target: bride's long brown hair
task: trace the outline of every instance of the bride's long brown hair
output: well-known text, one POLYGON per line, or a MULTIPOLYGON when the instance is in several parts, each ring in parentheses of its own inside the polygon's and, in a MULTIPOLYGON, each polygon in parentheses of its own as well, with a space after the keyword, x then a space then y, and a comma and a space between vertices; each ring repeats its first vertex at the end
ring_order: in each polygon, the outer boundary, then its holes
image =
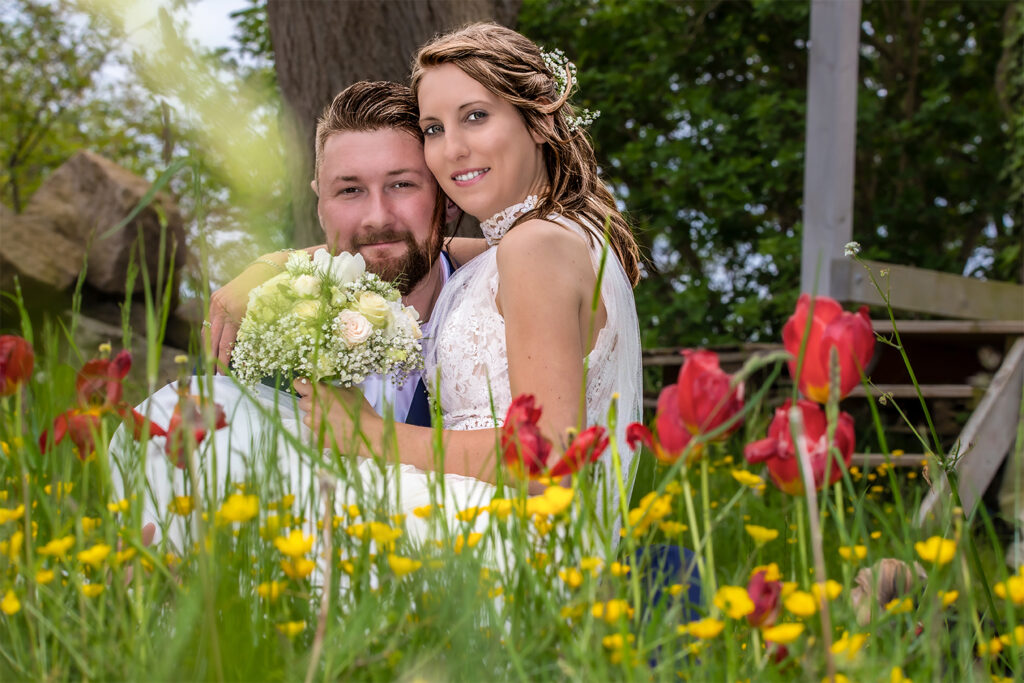
POLYGON ((544 138, 543 155, 550 183, 548 194, 540 199, 538 207, 519 219, 543 218, 552 213, 558 213, 576 221, 594 237, 600 235, 607 220, 609 241, 631 282, 635 285, 639 278, 639 248, 627 223, 616 207, 614 198, 599 178, 594 151, 589 139, 581 128, 569 126, 576 113, 568 102, 571 87, 561 92, 537 45, 517 32, 494 23, 475 23, 433 39, 420 49, 414 61, 410 85, 416 95, 423 74, 429 69, 448 63, 455 65, 494 94, 511 103, 521 114, 528 129, 544 138), (548 115, 555 125, 549 125, 548 115))

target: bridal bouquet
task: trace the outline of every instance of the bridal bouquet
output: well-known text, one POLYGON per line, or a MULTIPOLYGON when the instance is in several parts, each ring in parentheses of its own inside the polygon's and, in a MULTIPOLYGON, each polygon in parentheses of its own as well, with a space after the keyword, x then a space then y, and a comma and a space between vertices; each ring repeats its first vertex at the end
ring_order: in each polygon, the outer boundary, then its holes
POLYGON ((247 312, 241 323, 232 355, 235 372, 242 381, 252 384, 279 371, 318 380, 335 380, 345 386, 357 384, 373 373, 391 374, 399 384, 411 370, 422 368, 421 333, 415 308, 402 305, 398 289, 366 270, 363 257, 343 252, 334 257, 322 248, 310 257, 307 251, 295 251, 290 255, 284 271, 250 292, 247 312))

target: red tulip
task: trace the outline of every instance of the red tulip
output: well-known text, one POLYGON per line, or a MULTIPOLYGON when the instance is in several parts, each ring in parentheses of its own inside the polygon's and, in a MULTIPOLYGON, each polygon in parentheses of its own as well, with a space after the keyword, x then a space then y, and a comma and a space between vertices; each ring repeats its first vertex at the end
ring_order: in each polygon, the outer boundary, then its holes
MULTIPOLYGON (((182 469, 186 467, 189 449, 202 441, 207 435, 207 424, 202 412, 208 403, 198 396, 188 395, 181 397, 173 412, 167 429, 164 433, 167 437, 167 454, 177 467, 182 469)), ((214 429, 218 430, 227 426, 226 415, 220 404, 212 403, 214 414, 214 429)))
POLYGON ((768 573, 764 570, 760 570, 753 575, 748 583, 747 592, 755 607, 754 611, 747 615, 747 620, 750 625, 755 627, 770 626, 774 624, 779 614, 780 600, 782 588, 781 582, 776 580, 770 581, 765 579, 768 573))
POLYGON ((542 474, 551 448, 551 443, 541 434, 538 424, 542 410, 535 406, 535 397, 526 393, 514 398, 508 409, 500 434, 500 441, 503 459, 508 466, 519 473, 532 477, 542 474))
POLYGON ((68 437, 74 445, 76 454, 83 461, 89 458, 95 450, 95 435, 100 433, 102 416, 114 415, 131 424, 133 437, 139 440, 147 425, 152 436, 165 436, 166 432, 123 402, 123 390, 122 383, 131 366, 131 353, 122 350, 113 360, 103 359, 90 360, 83 366, 76 378, 76 393, 79 405, 57 416, 51 430, 42 432, 39 441, 40 450, 45 450, 51 434, 54 446, 68 437))
POLYGON ((788 364, 791 377, 797 378, 797 362, 806 330, 808 335, 799 378, 795 380, 801 393, 807 398, 824 404, 828 400, 830 379, 829 367, 832 347, 837 348, 840 374, 839 398, 844 398, 860 381, 861 375, 874 354, 875 338, 865 305, 856 313, 844 312, 836 300, 826 297, 815 297, 810 329, 806 323, 811 301, 809 295, 803 293, 798 300, 796 309, 783 328, 783 344, 793 358, 788 364))
MULTIPOLYGON (((771 479, 780 490, 791 495, 801 495, 804 491, 797 454, 791 435, 789 416, 791 401, 787 400, 783 406, 777 409, 768 431, 768 437, 748 444, 743 452, 747 461, 753 464, 765 462, 771 479)), ((801 399, 796 404, 802 415, 803 431, 801 442, 809 455, 815 487, 819 489, 825 484, 825 472, 830 469, 828 484, 836 482, 841 476, 841 466, 830 458, 826 415, 820 404, 801 399)), ((838 449, 846 466, 850 463, 854 449, 855 441, 852 417, 843 411, 839 416, 835 431, 835 445, 838 449)))
POLYGON ((595 425, 587 428, 575 437, 561 458, 550 470, 549 477, 560 477, 577 472, 587 463, 595 462, 608 446, 609 440, 604 427, 595 425))
POLYGON ((34 365, 34 354, 31 346, 24 338, 14 335, 0 335, 0 397, 14 394, 19 386, 30 378, 34 365))
MULTIPOLYGON (((733 387, 731 376, 721 370, 717 353, 705 350, 687 350, 683 352, 686 359, 679 373, 677 398, 679 414, 688 431, 694 435, 711 433, 736 416, 743 409, 743 387, 742 382, 733 387)), ((741 424, 738 418, 724 431, 716 436, 716 440, 723 440, 741 424)))
POLYGON ((109 407, 113 406, 120 402, 123 395, 123 388, 122 383, 131 368, 132 359, 129 351, 123 350, 112 360, 104 358, 91 360, 86 363, 79 372, 76 379, 76 391, 80 405, 103 405, 109 407))

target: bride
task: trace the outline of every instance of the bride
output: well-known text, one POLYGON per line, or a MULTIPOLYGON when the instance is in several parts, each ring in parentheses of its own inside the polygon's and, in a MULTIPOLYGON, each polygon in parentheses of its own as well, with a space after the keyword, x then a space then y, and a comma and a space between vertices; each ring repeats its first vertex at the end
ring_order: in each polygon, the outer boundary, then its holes
MULTIPOLYGON (((546 57, 535 44, 514 31, 492 24, 475 24, 432 40, 417 53, 411 83, 417 97, 427 165, 449 198, 480 221, 490 248, 455 272, 444 287, 431 316, 434 334, 425 374, 442 412, 446 475, 472 478, 458 484, 480 492, 482 483, 496 479, 495 433, 515 395, 532 394, 543 411, 539 425, 553 445, 552 462, 567 448, 571 430, 605 422, 615 396, 618 401, 617 438, 627 474, 631 455, 624 438, 624 426, 641 418, 641 365, 638 327, 631 286, 638 278, 638 247, 598 174, 592 147, 568 101, 575 71, 564 59, 546 57), (608 251, 602 274, 602 251, 608 251)), ((300 380, 295 383, 306 425, 332 435, 341 447, 350 446, 355 424, 370 444, 381 443, 386 426, 354 393, 320 384, 315 388, 300 380)), ((434 470, 434 454, 429 429, 395 423, 396 450, 405 467, 434 470)), ((618 510, 617 486, 610 486, 612 515, 618 510)), ((610 482, 610 457, 601 456, 610 482)))
MULTIPOLYGON (((272 396, 262 387, 255 410, 236 410, 229 429, 217 435, 218 455, 213 458, 214 478, 237 480, 262 467, 281 476, 282 493, 308 492, 307 506, 314 501, 312 468, 288 431, 325 434, 336 451, 371 456, 393 436, 398 464, 382 466, 373 457, 358 458, 338 486, 337 504, 356 502, 367 491, 399 498, 391 503, 405 514, 431 502, 443 502, 443 514, 451 525, 458 510, 488 504, 498 477, 495 428, 501 425, 514 395, 532 394, 543 411, 539 427, 554 446, 551 459, 556 460, 569 443, 570 431, 607 422, 609 410, 617 400, 617 440, 625 477, 632 471, 624 426, 641 418, 641 366, 638 327, 631 286, 638 278, 638 246, 598 175, 593 150, 568 100, 574 84, 572 65, 545 57, 534 43, 515 32, 493 24, 475 24, 436 39, 419 50, 411 82, 418 99, 426 163, 448 197, 480 220, 490 248, 451 274, 431 314, 433 340, 425 373, 443 417, 443 464, 435 461, 433 429, 383 421, 357 391, 296 381, 298 414, 284 394, 272 396), (246 438, 272 443, 265 464, 244 460, 246 438), (282 415, 276 430, 265 428, 264 408, 282 415), (433 501, 439 487, 444 501, 433 501)), ((609 496, 605 515, 616 519, 620 502, 608 451, 601 457, 609 496)), ((171 495, 159 481, 168 469, 147 466, 145 476, 160 498, 150 509, 164 510, 171 495)), ((405 518, 409 537, 422 540, 430 533, 426 522, 411 515, 405 518)), ((185 486, 183 473, 173 471, 177 495, 185 486)))

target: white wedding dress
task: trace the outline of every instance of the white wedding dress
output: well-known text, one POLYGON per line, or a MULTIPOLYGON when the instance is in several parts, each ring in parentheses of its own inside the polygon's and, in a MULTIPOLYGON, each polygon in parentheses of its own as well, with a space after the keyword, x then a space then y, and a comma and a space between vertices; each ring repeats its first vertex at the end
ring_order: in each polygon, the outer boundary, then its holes
MULTIPOLYGON (((224 408, 229 426, 204 438, 195 455, 198 482, 205 500, 218 502, 248 483, 274 500, 293 495, 292 513, 305 519, 308 533, 315 533, 315 521, 323 510, 316 473, 327 470, 336 480, 335 513, 343 516, 351 503, 367 509, 367 501, 384 502, 390 512, 404 514, 405 535, 416 544, 437 537, 435 523, 412 513, 423 505, 442 503, 442 521, 460 533, 488 529, 487 513, 469 522, 455 519, 458 512, 471 507, 486 507, 497 492, 493 485, 470 477, 422 471, 411 465, 397 465, 366 458, 343 458, 312 448, 312 436, 296 409, 293 395, 264 386, 240 387, 231 377, 217 376, 203 386, 205 378, 193 377, 191 393, 210 397, 224 408)), ((495 244, 529 204, 510 208, 482 226, 492 247, 454 272, 442 291, 430 319, 437 338, 428 346, 426 379, 441 378, 431 389, 441 406, 446 431, 500 427, 511 400, 503 319, 494 305, 498 284, 495 244)), ((632 484, 632 454, 624 438, 626 424, 641 419, 641 363, 638 326, 631 286, 614 253, 608 250, 600 291, 608 316, 590 354, 586 388, 587 424, 607 424, 608 409, 617 395, 618 404, 616 439, 627 496, 632 484)), ((112 443, 112 477, 117 498, 137 495, 143 499, 143 523, 154 522, 170 547, 182 552, 189 541, 189 520, 168 511, 175 496, 185 496, 192 486, 186 471, 176 467, 166 455, 166 439, 152 438, 144 451, 132 443, 122 427, 112 443)), ((137 407, 139 411, 166 428, 179 398, 176 384, 167 385, 137 407)), ((601 458, 604 469, 605 509, 616 514, 620 487, 615 482, 609 450, 601 458)), ((595 272, 599 272, 603 244, 595 238, 590 246, 595 272)), ((583 229, 576 223, 557 215, 552 220, 585 237, 583 229)), ((273 500, 260 500, 261 508, 273 500)))
MULTIPOLYGON (((536 206, 535 195, 480 224, 490 248, 454 272, 435 305, 431 318, 437 335, 427 351, 425 377, 434 399, 440 401, 445 430, 464 430, 500 427, 512 400, 509 377, 504 320, 495 305, 499 282, 497 262, 498 243, 519 217, 536 206), (434 377, 440 377, 439 385, 431 386, 434 377)), ((600 285, 607 318, 586 360, 586 425, 607 425, 611 403, 617 400, 616 441, 621 462, 622 488, 628 495, 632 488, 632 454, 624 438, 627 424, 642 420, 642 371, 639 331, 632 286, 612 249, 604 250, 604 239, 591 238, 579 224, 555 213, 548 218, 588 241, 595 274, 601 274, 602 253, 607 257, 600 285)), ((602 511, 619 519, 619 487, 616 481, 610 448, 600 458, 604 469, 602 511)), ((616 523, 612 538, 618 538, 616 523)))

